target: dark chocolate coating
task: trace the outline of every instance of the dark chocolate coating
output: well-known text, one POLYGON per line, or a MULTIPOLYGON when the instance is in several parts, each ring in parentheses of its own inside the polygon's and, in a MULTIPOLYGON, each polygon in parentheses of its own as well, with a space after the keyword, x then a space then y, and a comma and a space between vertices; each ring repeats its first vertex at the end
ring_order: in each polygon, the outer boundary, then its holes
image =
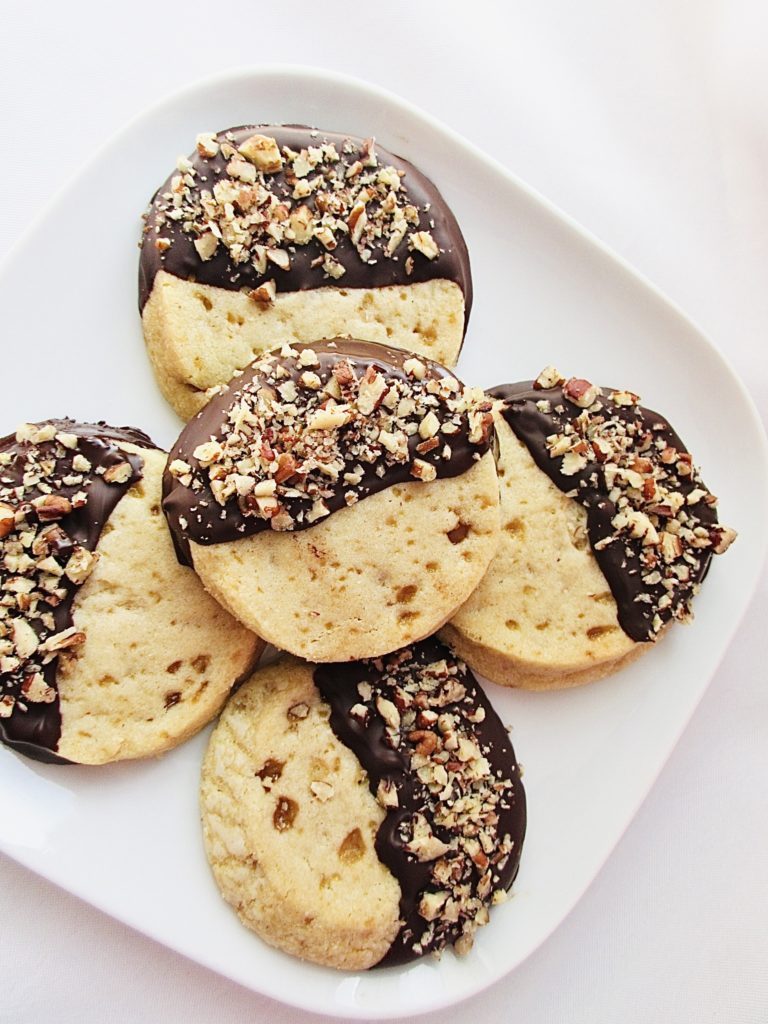
MULTIPOLYGON (((270 529, 270 520, 243 515, 234 497, 222 507, 216 501, 207 483, 207 478, 193 454, 198 445, 226 434, 227 413, 243 389, 259 379, 259 372, 252 367, 234 380, 188 423, 169 454, 168 465, 176 459, 186 462, 205 485, 198 493, 183 485, 166 470, 163 481, 163 507, 182 562, 190 565, 189 540, 204 546, 233 540, 270 529), (179 521, 184 518, 186 527, 179 521)), ((312 367, 324 383, 328 380, 334 365, 342 359, 350 360, 361 377, 366 367, 374 364, 389 378, 408 379, 402 365, 412 354, 375 343, 346 340, 292 346, 296 352, 309 347, 316 353, 320 365, 312 367)), ((421 439, 417 433, 409 438, 410 454, 434 465, 438 478, 456 476, 467 471, 489 448, 489 443, 470 444, 467 417, 463 414, 460 432, 450 436, 451 458, 446 460, 440 456, 441 447, 420 455, 415 450, 421 439)), ((408 462, 387 466, 383 478, 376 474, 374 465, 364 465, 365 474, 359 487, 361 499, 399 483, 414 482, 408 462)), ((332 513, 347 507, 343 493, 350 488, 340 479, 333 487, 333 494, 325 500, 332 513)), ((427 370, 427 375, 436 378, 454 375, 438 364, 419 357, 427 370)), ((292 380, 296 381, 304 368, 295 366, 292 359, 278 361, 288 369, 292 380)), ((284 500, 289 513, 308 506, 306 502, 296 498, 284 500)), ((294 530, 307 529, 313 524, 305 521, 296 523, 294 530)))
MULTIPOLYGON (((155 448, 147 434, 132 428, 114 428, 102 423, 84 425, 68 419, 43 421, 53 424, 58 431, 75 434, 82 439, 77 448, 58 461, 60 468, 57 477, 67 476, 72 471, 72 460, 76 454, 85 455, 93 465, 82 483, 74 486, 62 484, 53 493, 69 498, 83 489, 89 498, 84 506, 74 510, 56 523, 67 535, 68 541, 58 550, 63 553, 75 545, 95 551, 104 525, 124 494, 142 475, 143 460, 138 456, 121 450, 112 442, 127 442, 143 448, 155 448), (128 461, 134 472, 124 484, 106 483, 96 470, 128 461)), ((51 703, 28 703, 26 712, 15 707, 11 716, 0 720, 0 739, 8 746, 34 759, 50 763, 70 763, 56 754, 61 732, 61 713, 58 697, 51 703)), ((21 484, 25 451, 34 447, 41 451, 55 446, 56 441, 35 445, 29 442, 17 442, 14 434, 0 440, 0 451, 13 453, 14 458, 10 465, 0 468, 0 484, 13 487, 21 484)), ((52 610, 57 633, 73 625, 72 608, 78 586, 62 575, 61 586, 66 588, 67 596, 52 610)), ((56 690, 56 674, 58 658, 54 658, 41 668, 46 684, 56 690)), ((23 502, 31 501, 43 492, 34 487, 25 488, 23 502)), ((8 689, 9 677, 0 676, 0 691, 17 696, 16 688, 8 689)), ((0 591, 4 583, 4 570, 0 564, 0 591)))
MULTIPOLYGON (((376 262, 363 262, 348 237, 340 234, 332 255, 346 270, 337 282, 326 276, 321 267, 312 267, 311 262, 327 252, 318 240, 290 247, 292 268, 284 271, 270 263, 265 274, 259 274, 251 262, 234 264, 223 244, 209 261, 202 261, 194 247, 194 236, 184 232, 180 224, 165 219, 158 233, 171 241, 170 248, 161 253, 154 244, 162 195, 169 190, 175 170, 153 196, 147 219, 139 266, 139 307, 142 311, 151 292, 156 274, 161 269, 177 277, 234 291, 254 288, 273 278, 278 292, 293 292, 322 287, 353 288, 371 288, 443 279, 456 282, 464 293, 466 329, 472 302, 472 283, 467 247, 455 218, 433 183, 408 162, 376 146, 379 166, 392 165, 406 172, 403 182, 410 203, 418 208, 421 220, 409 230, 430 232, 441 251, 434 261, 414 252, 412 273, 406 273, 407 243, 403 241, 391 259, 377 253, 376 262)), ((358 149, 362 140, 338 133, 316 132, 306 126, 244 126, 217 133, 216 140, 225 142, 227 134, 233 134, 235 147, 257 132, 275 138, 280 148, 287 146, 296 151, 327 142, 335 144, 340 154, 345 140, 351 140, 358 149)), ((189 158, 197 173, 196 183, 210 191, 216 180, 226 176, 227 159, 220 152, 213 158, 204 158, 195 151, 189 158)), ((284 172, 267 175, 269 187, 280 196, 292 197, 292 186, 286 183, 284 172)), ((314 209, 314 196, 300 201, 314 209)))
MULTIPOLYGON (((405 849, 399 834, 401 824, 417 813, 428 813, 426 788, 408 766, 403 755, 388 745, 384 721, 379 715, 371 715, 363 722, 349 711, 359 700, 357 683, 372 682, 384 675, 379 667, 386 658, 316 666, 314 681, 322 697, 331 707, 330 724, 337 738, 354 753, 368 774, 370 791, 375 795, 382 778, 393 782, 397 790, 400 806, 388 809, 377 833, 375 844, 377 855, 399 882, 401 890, 400 915, 403 924, 393 944, 378 966, 392 966, 416 959, 412 941, 424 931, 425 923, 418 910, 420 898, 431 881, 431 863, 421 863, 405 849)), ((482 751, 497 778, 510 779, 513 784, 510 796, 500 807, 498 835, 510 835, 513 842, 511 853, 499 868, 495 889, 509 889, 517 875, 526 826, 526 799, 514 753, 507 731, 471 672, 459 662, 461 670, 457 678, 467 689, 464 706, 485 709, 485 719, 474 727, 482 751)), ((432 637, 410 647, 414 657, 411 664, 426 665, 443 659, 456 664, 454 656, 437 638, 432 637)), ((446 842, 452 837, 448 831, 433 824, 434 835, 446 842)), ((449 932, 448 942, 454 942, 461 932, 460 920, 449 932)), ((454 711, 459 705, 450 703, 440 710, 454 711)), ((435 945, 427 945, 422 952, 429 952, 435 945)))
MULTIPOLYGON (((637 643, 652 640, 655 634, 652 625, 658 599, 666 592, 661 584, 645 584, 642 579, 643 571, 639 558, 642 547, 641 541, 622 536, 621 540, 596 549, 597 543, 616 534, 611 522, 618 510, 610 499, 604 472, 599 463, 589 462, 584 469, 572 475, 561 474, 559 459, 550 457, 545 438, 561 431, 564 424, 584 411, 565 397, 562 387, 535 389, 531 380, 491 388, 487 394, 504 401, 502 415, 520 441, 526 446, 536 464, 563 493, 578 491, 574 498, 586 509, 590 545, 617 604, 619 623, 627 635, 637 643), (549 401, 552 410, 543 413, 536 405, 543 400, 549 401), (637 599, 643 595, 651 595, 651 603, 637 599)), ((637 425, 639 434, 648 432, 683 453, 687 452, 684 444, 665 418, 653 411, 637 406, 616 406, 605 397, 613 390, 605 388, 598 400, 606 411, 607 418, 637 425)), ((672 619, 676 606, 683 604, 692 594, 694 586, 704 580, 711 558, 712 550, 705 548, 693 550, 696 561, 689 584, 680 586, 673 605, 658 612, 664 622, 672 619)), ((702 525, 710 526, 717 523, 717 514, 713 506, 701 502, 694 506, 696 517, 702 525)), ((685 495, 701 484, 700 480, 694 475, 677 483, 675 488, 685 495)))

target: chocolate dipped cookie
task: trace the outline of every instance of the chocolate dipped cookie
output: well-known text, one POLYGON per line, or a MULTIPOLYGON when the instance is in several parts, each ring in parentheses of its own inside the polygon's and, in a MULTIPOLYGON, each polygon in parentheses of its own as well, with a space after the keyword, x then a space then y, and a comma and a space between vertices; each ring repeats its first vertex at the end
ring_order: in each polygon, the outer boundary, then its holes
POLYGON ((420 353, 451 367, 458 358, 471 305, 472 289, 467 249, 457 222, 434 185, 412 165, 368 140, 296 126, 246 126, 198 136, 196 151, 188 158, 180 158, 176 169, 154 196, 146 217, 140 256, 140 307, 148 352, 163 394, 184 420, 198 412, 216 389, 263 352, 277 346, 345 336, 387 344, 420 353))
POLYGON ((0 739, 10 747, 42 761, 95 764, 162 753, 196 732, 218 712, 235 681, 253 665, 264 644, 209 597, 191 570, 179 565, 160 508, 162 475, 167 457, 139 430, 53 419, 39 424, 26 424, 0 442, 0 739))
POLYGON ((432 638, 379 660, 316 666, 288 658, 258 671, 230 700, 211 738, 202 770, 201 799, 205 847, 218 886, 245 924, 273 946, 314 962, 350 971, 402 963, 453 944, 459 954, 469 950, 476 928, 488 921, 490 907, 503 900, 517 873, 525 830, 525 797, 508 734, 471 674, 441 643, 432 638))
POLYGON ((488 392, 497 402, 496 419, 501 487, 502 537, 496 557, 478 588, 440 634, 469 665, 499 684, 534 689, 560 688, 588 682, 612 673, 647 650, 671 621, 691 618, 691 601, 707 571, 712 555, 725 551, 736 534, 718 523, 715 498, 704 485, 684 444, 663 416, 642 407, 638 396, 628 391, 596 387, 586 380, 564 378, 550 367, 537 380, 502 386, 488 392))
POLYGON ((339 661, 378 656, 430 635, 464 602, 482 577, 496 549, 499 534, 498 485, 493 454, 491 405, 482 392, 464 387, 445 368, 394 349, 369 343, 338 341, 266 353, 189 423, 170 452, 163 507, 182 558, 194 566, 207 589, 246 625, 278 647, 311 661, 339 661))

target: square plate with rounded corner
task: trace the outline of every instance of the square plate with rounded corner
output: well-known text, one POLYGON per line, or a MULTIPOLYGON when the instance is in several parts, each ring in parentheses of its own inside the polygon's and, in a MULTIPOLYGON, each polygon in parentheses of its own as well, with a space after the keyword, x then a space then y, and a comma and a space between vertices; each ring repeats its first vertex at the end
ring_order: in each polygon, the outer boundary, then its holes
POLYGON ((765 437, 749 397, 717 351, 683 315, 611 253, 483 153, 412 105, 364 83, 322 71, 282 67, 234 72, 193 85, 138 117, 102 149, 36 221, 0 270, 5 333, 3 431, 20 421, 65 415, 139 426, 169 447, 180 426, 159 395, 144 354, 136 298, 137 245, 141 212, 179 153, 188 152, 197 133, 245 123, 300 123, 376 137, 388 148, 414 161, 438 184, 463 226, 473 262, 475 304, 459 372, 462 379, 485 386, 535 376, 546 363, 599 383, 630 387, 651 407, 668 412, 721 501, 721 514, 741 535, 727 557, 716 562, 697 604, 694 624, 673 629, 663 642, 618 676, 579 690, 537 695, 488 687, 525 767, 530 827, 513 898, 496 910, 468 957, 424 961, 402 968, 347 975, 301 963, 267 947, 243 928, 219 896, 207 868, 199 833, 197 782, 205 734, 159 760, 94 769, 40 765, 0 749, 4 812, 0 820, 0 849, 116 918, 260 993, 316 1012, 373 1019, 411 1016, 462 1000, 503 976, 530 954, 564 918, 597 873, 650 788, 706 688, 749 602, 765 557, 768 502, 765 437))

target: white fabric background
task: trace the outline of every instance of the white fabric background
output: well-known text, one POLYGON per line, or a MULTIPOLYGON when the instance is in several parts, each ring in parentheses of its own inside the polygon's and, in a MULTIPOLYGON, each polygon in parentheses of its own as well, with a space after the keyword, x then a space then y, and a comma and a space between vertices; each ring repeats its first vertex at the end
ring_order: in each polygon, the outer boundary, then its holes
MULTIPOLYGON (((59 187, 117 127, 164 94, 216 70, 268 61, 310 64, 358 75, 408 98, 488 151, 626 258, 688 312, 731 360, 766 418, 768 407, 768 8, 759 0, 542 0, 538 2, 423 2, 353 3, 163 2, 24 4, 2 3, 0 258, 59 187)), ((548 942, 514 973, 469 1004, 423 1018, 433 1024, 466 1020, 584 1023, 765 1024, 768 1012, 766 686, 768 590, 764 579, 758 595, 690 726, 633 824, 585 897, 548 942)), ((16 1023, 61 1022, 310 1022, 316 1018, 256 996, 119 925, 4 858, 0 858, 0 1020, 16 1023)), ((702 415, 717 415, 716 396, 702 396, 702 415)))

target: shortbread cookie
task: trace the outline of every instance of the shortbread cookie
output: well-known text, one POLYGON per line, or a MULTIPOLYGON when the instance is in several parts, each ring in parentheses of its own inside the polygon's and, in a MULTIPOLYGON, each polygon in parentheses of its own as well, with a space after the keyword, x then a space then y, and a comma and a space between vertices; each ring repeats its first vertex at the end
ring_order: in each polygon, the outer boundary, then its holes
POLYGON ((682 441, 661 416, 640 406, 638 396, 626 391, 598 388, 583 380, 564 380, 550 367, 536 381, 503 386, 489 393, 501 401, 497 417, 501 487, 502 535, 499 550, 483 582, 440 634, 471 666, 499 684, 537 689, 558 688, 588 682, 613 672, 649 648, 670 620, 690 618, 690 601, 706 573, 712 554, 724 551, 736 534, 718 524, 714 496, 705 488, 682 441))
POLYGON ((456 220, 433 184, 409 163, 362 139, 298 127, 250 126, 197 137, 197 149, 158 190, 147 213, 140 260, 140 304, 147 349, 164 396, 185 420, 206 404, 213 391, 264 351, 285 344, 346 336, 412 350, 452 367, 458 358, 471 305, 472 288, 467 249, 456 220))
POLYGON ((163 506, 178 545, 212 594, 240 620, 276 646, 312 661, 338 661, 378 656, 432 634, 465 601, 483 575, 497 546, 499 532, 498 485, 491 445, 491 404, 482 393, 467 389, 439 365, 370 343, 332 342, 265 355, 189 423, 170 453, 163 506))
POLYGON ((243 922, 273 946, 316 963, 349 970, 401 963, 454 943, 458 952, 467 952, 477 927, 487 922, 489 906, 502 901, 517 873, 525 830, 525 797, 507 733, 472 675, 434 638, 375 661, 315 666, 289 658, 261 670, 230 700, 211 739, 203 766, 201 800, 206 850, 218 885, 243 922))
POLYGON ((42 761, 96 764, 160 753, 194 734, 218 712, 234 682, 253 665, 264 643, 234 620, 207 595, 192 571, 179 565, 160 508, 162 475, 167 457, 140 431, 54 420, 35 425, 27 424, 0 443, 0 737, 7 745, 42 761))

